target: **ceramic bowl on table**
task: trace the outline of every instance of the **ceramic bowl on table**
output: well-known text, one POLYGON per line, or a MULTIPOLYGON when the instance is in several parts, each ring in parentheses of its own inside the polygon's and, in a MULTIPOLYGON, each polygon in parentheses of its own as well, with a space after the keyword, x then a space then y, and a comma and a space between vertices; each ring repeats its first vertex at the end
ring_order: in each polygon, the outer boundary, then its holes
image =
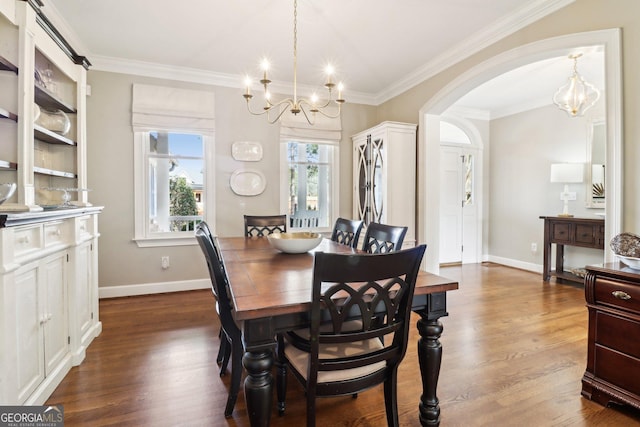
POLYGON ((272 247, 284 253, 304 253, 313 249, 319 245, 322 240, 322 236, 318 233, 308 232, 290 232, 288 233, 276 233, 268 235, 267 238, 272 247))
POLYGON ((632 257, 625 256, 616 254, 616 255, 620 260, 622 262, 626 265, 632 269, 636 270, 640 270, 640 258, 632 257))
POLYGON ((16 189, 16 183, 4 183, 0 184, 0 204, 4 203, 7 200, 13 195, 16 189))

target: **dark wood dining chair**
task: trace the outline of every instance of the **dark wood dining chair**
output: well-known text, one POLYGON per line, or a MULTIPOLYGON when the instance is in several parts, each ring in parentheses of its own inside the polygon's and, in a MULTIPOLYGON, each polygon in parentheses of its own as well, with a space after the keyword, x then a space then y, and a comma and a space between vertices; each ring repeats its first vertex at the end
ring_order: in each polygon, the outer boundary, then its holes
POLYGON ((315 426, 315 401, 317 397, 353 395, 384 382, 385 405, 388 426, 398 426, 397 393, 397 369, 406 352, 410 323, 411 306, 418 270, 427 246, 421 245, 414 248, 386 254, 339 254, 319 252, 315 253, 312 289, 311 322, 309 330, 310 351, 304 351, 289 343, 285 334, 278 335, 278 367, 277 382, 278 408, 281 415, 285 412, 286 374, 290 370, 305 388, 307 403, 307 427, 315 426), (382 339, 386 335, 388 344, 384 344, 382 339), (382 323, 375 320, 382 317, 382 323), (328 284, 329 288, 321 292, 328 284))
POLYGON ((224 413, 226 418, 231 416, 238 396, 242 374, 242 358, 244 351, 241 339, 241 332, 234 320, 232 314, 232 301, 227 292, 228 280, 224 265, 224 261, 217 245, 217 239, 212 236, 206 222, 201 222, 196 229, 195 235, 205 257, 211 280, 213 293, 216 299, 216 309, 220 319, 223 338, 221 345, 226 340, 227 345, 224 359, 222 363, 221 374, 226 368, 227 361, 231 358, 231 377, 229 393, 224 413))
POLYGON ((401 249, 408 227, 387 225, 379 223, 372 222, 367 225, 362 250, 368 253, 387 253, 397 251, 401 249))
MULTIPOLYGON (((221 365, 220 376, 223 376, 226 371, 227 366, 229 358, 230 344, 228 340, 221 327, 218 335, 221 341, 218 354, 216 359, 218 364, 221 365)), ((208 225, 205 221, 201 221, 199 224, 200 227, 205 233, 209 239, 213 240, 213 236, 210 229, 208 225)), ((217 306, 217 295, 212 287, 216 301, 217 306)), ((218 312, 218 308, 216 306, 216 312, 218 312)))
POLYGON ((287 228, 286 225, 286 215, 260 216, 244 215, 245 235, 247 237, 262 237, 275 232, 285 233, 287 228))
POLYGON ((351 247, 356 249, 360 235, 363 225, 363 221, 357 220, 351 220, 343 218, 338 218, 335 222, 331 237, 331 240, 351 247))

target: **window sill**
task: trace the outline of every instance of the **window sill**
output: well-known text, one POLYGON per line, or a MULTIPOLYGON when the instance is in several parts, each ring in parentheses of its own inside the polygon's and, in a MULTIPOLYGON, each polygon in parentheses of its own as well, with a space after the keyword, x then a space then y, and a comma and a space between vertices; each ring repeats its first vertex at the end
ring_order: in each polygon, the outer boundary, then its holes
POLYGON ((177 236, 147 237, 137 237, 132 240, 136 242, 138 247, 156 247, 179 246, 196 245, 197 243, 194 235, 179 235, 177 236))

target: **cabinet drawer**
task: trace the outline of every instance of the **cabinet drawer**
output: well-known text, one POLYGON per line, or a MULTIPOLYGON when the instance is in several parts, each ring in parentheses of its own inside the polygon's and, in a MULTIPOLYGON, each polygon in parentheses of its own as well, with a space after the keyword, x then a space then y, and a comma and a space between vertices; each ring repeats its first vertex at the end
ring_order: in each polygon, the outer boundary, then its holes
POLYGON ((16 258, 20 257, 20 256, 41 248, 41 232, 42 228, 41 225, 38 225, 14 230, 14 238, 13 242, 14 246, 14 253, 16 258))
POLYGON ((630 284, 617 281, 614 281, 603 278, 597 278, 595 285, 595 299, 596 303, 611 306, 638 313, 640 313, 640 286, 630 284))
POLYGON ((44 247, 50 247, 57 244, 63 243, 66 237, 64 231, 64 224, 61 220, 60 222, 49 223, 44 226, 44 247))
POLYGON ((590 225, 576 224, 575 229, 575 242, 590 245, 596 245, 598 240, 597 231, 598 227, 590 225))
POLYGON ((595 349, 595 376, 616 386, 636 395, 640 395, 640 359, 634 358, 608 348, 596 344, 595 349))
POLYGON ((627 354, 636 358, 640 358, 640 340, 628 338, 633 337, 640 337, 640 323, 617 316, 601 312, 596 313, 596 326, 595 339, 596 343, 627 354))
POLYGON ((78 218, 76 223, 77 227, 76 233, 80 240, 88 239, 92 236, 91 221, 91 217, 86 216, 78 218))
POLYGON ((558 243, 571 243, 570 224, 566 223, 552 223, 552 241, 558 243))

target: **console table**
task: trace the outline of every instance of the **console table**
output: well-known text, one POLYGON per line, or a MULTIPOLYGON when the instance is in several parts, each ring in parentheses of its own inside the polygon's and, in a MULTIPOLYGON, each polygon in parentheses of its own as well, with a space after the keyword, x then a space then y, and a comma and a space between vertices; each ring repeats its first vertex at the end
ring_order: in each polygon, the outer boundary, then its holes
POLYGON ((640 271, 631 269, 623 264, 617 262, 586 267, 585 294, 589 316, 587 364, 582 381, 582 396, 606 406, 611 402, 629 405, 640 410, 640 344, 637 338, 640 333, 640 271))
POLYGON ((564 270, 564 247, 565 245, 599 249, 604 249, 604 219, 596 218, 582 218, 551 216, 540 216, 544 221, 543 275, 543 281, 549 281, 550 277, 554 276, 558 278, 575 282, 583 283, 584 279, 578 276, 564 270), (551 270, 551 250, 552 244, 556 244, 556 251, 555 270, 551 270))

